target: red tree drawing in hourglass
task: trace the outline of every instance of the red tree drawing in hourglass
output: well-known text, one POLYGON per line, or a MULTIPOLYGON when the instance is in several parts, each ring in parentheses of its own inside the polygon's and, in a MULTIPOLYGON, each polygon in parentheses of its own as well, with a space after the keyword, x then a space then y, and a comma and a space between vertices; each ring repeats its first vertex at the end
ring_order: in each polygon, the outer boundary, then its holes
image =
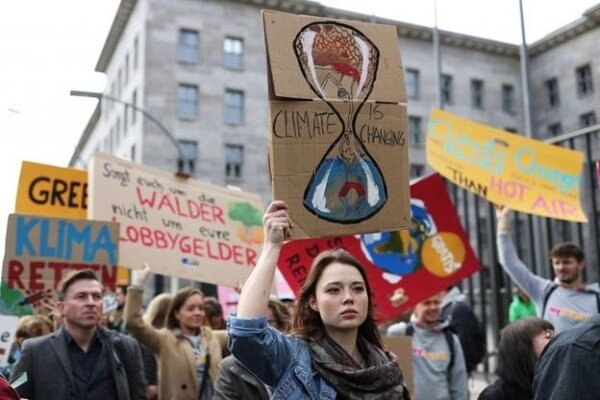
POLYGON ((318 22, 306 26, 299 32, 294 41, 294 48, 302 73, 313 91, 330 106, 340 120, 343 128, 339 136, 331 145, 313 173, 312 177, 304 192, 304 206, 320 218, 337 223, 355 223, 369 218, 382 208, 387 200, 387 189, 379 168, 357 136, 355 127, 356 119, 361 108, 373 89, 376 77, 379 58, 379 51, 369 39, 353 27, 335 22, 318 22))

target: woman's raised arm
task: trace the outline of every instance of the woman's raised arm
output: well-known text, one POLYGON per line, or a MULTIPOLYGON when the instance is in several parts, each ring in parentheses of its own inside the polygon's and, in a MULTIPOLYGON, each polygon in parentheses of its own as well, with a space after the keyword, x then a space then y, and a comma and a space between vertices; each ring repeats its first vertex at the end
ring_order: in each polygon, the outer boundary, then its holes
POLYGON ((265 315, 269 299, 276 266, 282 245, 284 241, 290 234, 291 224, 285 203, 281 201, 273 201, 267 208, 263 217, 264 242, 262 251, 255 267, 244 285, 240 296, 238 305, 237 316, 241 318, 251 318, 265 315))

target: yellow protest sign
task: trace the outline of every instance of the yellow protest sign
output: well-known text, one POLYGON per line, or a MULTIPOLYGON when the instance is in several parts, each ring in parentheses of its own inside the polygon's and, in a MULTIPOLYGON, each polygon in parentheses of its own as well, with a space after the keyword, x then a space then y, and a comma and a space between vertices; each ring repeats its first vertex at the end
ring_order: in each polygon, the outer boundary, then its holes
POLYGON ((17 193, 16 208, 17 213, 45 216, 52 216, 76 219, 85 219, 87 214, 87 175, 86 171, 70 168, 65 168, 49 165, 23 161, 20 176, 17 193))
POLYGON ((428 164, 442 175, 454 183, 480 196, 493 203, 503 205, 521 212, 569 221, 587 222, 580 202, 580 183, 584 153, 552 145, 511 133, 479 123, 436 109, 431 113, 428 130, 426 154, 428 164))
MULTIPOLYGON (((87 218, 88 183, 86 171, 73 168, 67 168, 27 161, 23 161, 18 185, 15 209, 16 213, 50 217, 57 217, 82 220, 87 218)), ((118 268, 117 285, 129 285, 129 269, 123 268, 118 268)))

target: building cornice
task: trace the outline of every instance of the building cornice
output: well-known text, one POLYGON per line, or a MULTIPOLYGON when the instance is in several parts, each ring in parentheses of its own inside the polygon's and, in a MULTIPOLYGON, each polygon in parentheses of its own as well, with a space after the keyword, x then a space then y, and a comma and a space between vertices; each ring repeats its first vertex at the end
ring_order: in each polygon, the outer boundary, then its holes
MULTIPOLYGON (((397 26, 399 36, 432 42, 432 28, 348 11, 324 6, 316 1, 300 0, 226 0, 234 3, 247 4, 292 13, 351 19, 369 22, 389 24, 397 26)), ((547 35, 529 46, 529 56, 534 56, 563 43, 598 26, 600 22, 600 4, 585 11, 581 18, 547 35)), ((510 57, 519 57, 519 45, 481 38, 473 36, 440 30, 441 44, 510 57)), ((96 66, 96 72, 105 72, 138 0, 121 0, 108 35, 96 66)), ((226 1, 224 0, 204 0, 208 1, 226 1)))
POLYGON ((137 3, 137 0, 121 0, 102 50, 94 71, 98 72, 105 73, 116 48, 126 27, 130 17, 137 3))
POLYGON ((572 39, 573 38, 599 26, 600 22, 600 4, 590 8, 583 13, 582 17, 552 32, 533 43, 529 47, 529 52, 531 56, 534 56, 557 46, 572 39))

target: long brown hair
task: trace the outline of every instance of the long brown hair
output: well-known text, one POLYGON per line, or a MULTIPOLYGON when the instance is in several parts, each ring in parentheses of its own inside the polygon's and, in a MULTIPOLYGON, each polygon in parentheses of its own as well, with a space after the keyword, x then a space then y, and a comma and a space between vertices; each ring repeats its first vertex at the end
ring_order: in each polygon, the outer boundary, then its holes
POLYGON ((176 292, 172 300, 167 314, 166 325, 167 329, 176 329, 181 328, 179 320, 177 319, 175 315, 183 306, 187 300, 189 298, 194 295, 200 295, 203 299, 204 296, 201 290, 197 288, 187 287, 189 288, 183 288, 176 292))
POLYGON ((317 340, 325 335, 325 329, 320 314, 312 309, 309 304, 312 296, 316 296, 316 286, 324 271, 330 264, 336 262, 354 267, 358 270, 364 281, 368 299, 368 310, 366 320, 358 327, 358 335, 377 346, 383 348, 381 339, 374 315, 371 289, 365 272, 360 262, 349 253, 342 249, 323 251, 315 258, 307 278, 304 283, 297 301, 296 310, 294 321, 294 333, 303 338, 309 340, 317 340))

